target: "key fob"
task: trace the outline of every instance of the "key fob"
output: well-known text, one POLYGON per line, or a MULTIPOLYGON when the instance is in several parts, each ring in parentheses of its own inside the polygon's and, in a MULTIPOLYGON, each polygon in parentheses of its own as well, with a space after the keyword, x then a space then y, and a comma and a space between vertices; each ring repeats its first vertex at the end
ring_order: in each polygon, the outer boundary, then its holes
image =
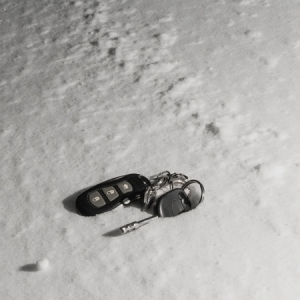
POLYGON ((79 214, 86 216, 93 216, 112 210, 121 204, 134 201, 134 200, 143 199, 146 188, 150 185, 150 181, 145 177, 139 174, 130 174, 118 177, 117 177, 98 184, 86 190, 82 193, 76 198, 76 208, 79 214))

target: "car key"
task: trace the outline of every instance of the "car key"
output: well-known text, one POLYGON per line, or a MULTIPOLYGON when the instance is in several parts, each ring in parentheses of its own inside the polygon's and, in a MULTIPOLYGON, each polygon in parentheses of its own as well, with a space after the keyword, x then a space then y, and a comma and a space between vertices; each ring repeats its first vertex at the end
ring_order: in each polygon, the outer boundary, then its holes
POLYGON ((139 199, 143 199, 146 188, 150 185, 150 181, 145 177, 139 174, 130 174, 118 177, 105 181, 87 189, 76 198, 76 208, 79 214, 86 216, 94 216, 114 209, 121 204, 127 205, 131 202, 139 199))
POLYGON ((133 222, 121 227, 120 230, 122 234, 130 232, 142 226, 147 224, 151 221, 159 217, 173 217, 185 212, 187 212, 197 207, 204 199, 204 187, 199 181, 195 180, 190 180, 184 184, 181 188, 177 188, 172 190, 161 196, 157 199, 156 204, 154 210, 155 214, 151 217, 138 221, 133 222))

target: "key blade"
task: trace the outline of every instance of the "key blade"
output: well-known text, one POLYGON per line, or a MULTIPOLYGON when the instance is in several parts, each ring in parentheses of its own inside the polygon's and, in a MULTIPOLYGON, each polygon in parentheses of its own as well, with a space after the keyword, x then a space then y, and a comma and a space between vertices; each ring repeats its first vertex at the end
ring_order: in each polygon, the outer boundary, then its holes
POLYGON ((122 234, 128 233, 137 229, 144 225, 148 224, 148 223, 157 218, 159 217, 157 216, 153 216, 139 221, 135 221, 125 225, 119 228, 122 234))

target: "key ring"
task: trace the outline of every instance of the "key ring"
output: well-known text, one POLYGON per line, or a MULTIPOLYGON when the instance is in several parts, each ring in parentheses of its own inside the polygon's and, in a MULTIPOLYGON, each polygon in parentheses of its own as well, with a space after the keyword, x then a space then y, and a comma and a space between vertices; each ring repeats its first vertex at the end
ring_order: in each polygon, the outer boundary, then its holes
MULTIPOLYGON (((196 180, 193 179, 193 180, 188 181, 181 187, 185 192, 187 188, 189 191, 189 193, 186 193, 188 196, 189 201, 192 209, 199 205, 204 200, 205 190, 203 185, 200 181, 196 180), (197 192, 193 193, 191 188, 188 187, 193 184, 195 183, 198 184, 200 187, 200 195, 197 195, 197 192), (200 197, 200 199, 197 198, 200 197), (191 196, 189 195, 192 194, 191 196)), ((194 189, 195 191, 195 188, 194 189)))
POLYGON ((158 196, 172 189, 182 187, 185 182, 186 184, 186 182, 188 178, 187 176, 181 173, 174 173, 172 174, 168 171, 164 171, 160 173, 151 177, 150 178, 151 185, 146 189, 144 197, 144 205, 142 210, 144 211, 146 210, 154 203, 158 196))
POLYGON ((171 175, 169 179, 169 182, 171 186, 171 189, 174 189, 177 184, 177 187, 182 187, 186 182, 188 178, 187 176, 181 173, 175 173, 171 174, 171 175))
POLYGON ((160 173, 151 177, 150 178, 150 182, 153 188, 155 189, 159 189, 166 185, 167 181, 169 181, 169 179, 171 175, 169 171, 164 171, 160 173))

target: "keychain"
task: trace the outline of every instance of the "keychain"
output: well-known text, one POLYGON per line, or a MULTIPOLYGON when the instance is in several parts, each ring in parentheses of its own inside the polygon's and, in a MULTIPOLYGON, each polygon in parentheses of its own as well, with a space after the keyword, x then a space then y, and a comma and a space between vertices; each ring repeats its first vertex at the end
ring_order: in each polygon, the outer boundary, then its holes
POLYGON ((139 201, 143 202, 143 211, 153 209, 153 216, 142 220, 130 223, 120 228, 121 233, 126 233, 134 230, 142 226, 159 217, 173 217, 197 207, 204 200, 204 187, 201 182, 194 180, 188 180, 187 176, 181 173, 171 173, 167 170, 149 178, 139 174, 130 174, 122 176, 105 181, 87 189, 76 198, 76 208, 78 213, 84 216, 94 216, 112 210, 122 204, 127 207, 132 201, 139 201))

